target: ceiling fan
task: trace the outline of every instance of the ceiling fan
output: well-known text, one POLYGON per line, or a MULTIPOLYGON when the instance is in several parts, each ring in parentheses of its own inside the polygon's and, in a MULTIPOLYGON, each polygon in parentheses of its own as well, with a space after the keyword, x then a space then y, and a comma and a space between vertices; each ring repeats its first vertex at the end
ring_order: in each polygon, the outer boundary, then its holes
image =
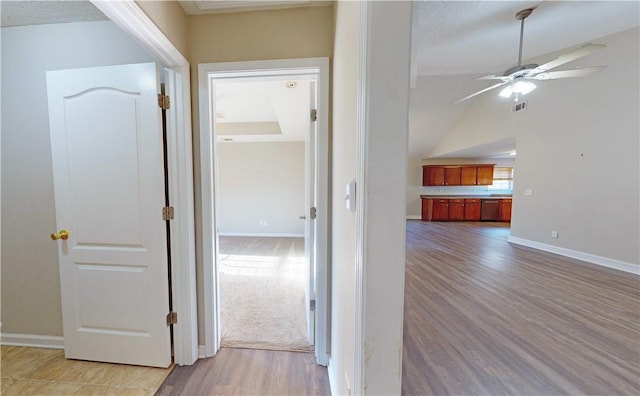
POLYGON ((500 92, 499 96, 508 98, 514 95, 515 102, 519 102, 519 95, 525 95, 535 89, 536 85, 529 80, 548 80, 564 78, 581 77, 589 76, 597 73, 603 70, 607 66, 590 67, 579 69, 559 71, 548 71, 564 64, 585 56, 606 46, 601 44, 587 44, 569 53, 562 55, 555 59, 542 65, 532 64, 522 65, 522 56, 524 25, 524 20, 533 12, 534 8, 527 8, 516 13, 515 18, 521 21, 519 49, 518 65, 506 70, 503 75, 498 76, 494 75, 489 75, 477 78, 476 80, 501 80, 496 84, 467 96, 455 102, 458 103, 476 96, 499 87, 505 86, 500 92))

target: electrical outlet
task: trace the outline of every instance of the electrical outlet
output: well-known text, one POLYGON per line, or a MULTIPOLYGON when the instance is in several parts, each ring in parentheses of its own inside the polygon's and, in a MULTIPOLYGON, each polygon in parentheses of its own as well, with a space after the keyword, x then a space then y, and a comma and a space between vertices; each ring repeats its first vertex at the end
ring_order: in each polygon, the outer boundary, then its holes
POLYGON ((531 196, 533 191, 532 189, 525 189, 524 191, 524 195, 527 196, 531 196))
POLYGON ((558 235, 559 235, 558 231, 551 231, 551 237, 557 239, 558 239, 558 235))
POLYGON ((259 221, 259 226, 261 227, 265 227, 267 226, 267 222, 266 220, 263 220, 259 221))

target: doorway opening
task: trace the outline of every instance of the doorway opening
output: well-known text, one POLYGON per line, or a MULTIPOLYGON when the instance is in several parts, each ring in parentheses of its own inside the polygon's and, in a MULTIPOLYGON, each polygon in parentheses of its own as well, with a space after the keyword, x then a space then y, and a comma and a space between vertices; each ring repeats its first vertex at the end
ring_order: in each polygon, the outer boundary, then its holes
POLYGON ((218 193, 218 258, 217 274, 219 293, 221 347, 231 347, 312 352, 314 340, 313 333, 308 331, 305 304, 305 284, 310 276, 305 259, 305 246, 313 247, 313 240, 305 240, 305 202, 311 202, 307 185, 311 186, 313 175, 308 174, 306 164, 313 159, 313 153, 305 149, 310 143, 312 123, 309 114, 315 92, 313 76, 307 75, 227 78, 213 83, 215 113, 214 124, 217 167, 215 188, 218 193))
POLYGON ((273 349, 314 351, 318 365, 326 365, 328 360, 328 247, 328 58, 302 59, 210 64, 199 64, 199 78, 200 106, 203 251, 205 342, 203 356, 213 356, 221 346, 232 346, 273 349), (254 340, 241 339, 248 330, 254 330, 254 340), (290 336, 283 346, 277 343, 284 334, 290 336), (259 329, 264 323, 276 333, 268 336, 269 330, 259 329))

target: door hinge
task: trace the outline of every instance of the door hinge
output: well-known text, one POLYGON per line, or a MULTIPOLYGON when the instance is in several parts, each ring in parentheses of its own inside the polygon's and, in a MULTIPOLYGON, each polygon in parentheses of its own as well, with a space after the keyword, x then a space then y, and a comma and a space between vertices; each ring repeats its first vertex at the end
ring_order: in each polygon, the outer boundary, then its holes
POLYGON ((317 212, 316 207, 311 207, 310 210, 310 218, 312 219, 316 219, 317 215, 317 212))
POLYGON ((315 311, 316 305, 316 300, 314 299, 312 300, 310 300, 310 309, 311 311, 315 311))
POLYGON ((170 326, 174 324, 177 324, 178 317, 177 316, 177 312, 172 312, 169 312, 166 317, 166 322, 167 326, 170 326))
POLYGON ((167 206, 169 207, 163 207, 162 210, 162 219, 165 221, 174 219, 174 208, 171 206, 167 206))
POLYGON ((158 104, 160 108, 164 110, 168 110, 170 107, 170 97, 166 95, 160 94, 158 94, 158 104))
POLYGON ((311 121, 317 121, 317 110, 315 109, 311 109, 310 116, 311 121))

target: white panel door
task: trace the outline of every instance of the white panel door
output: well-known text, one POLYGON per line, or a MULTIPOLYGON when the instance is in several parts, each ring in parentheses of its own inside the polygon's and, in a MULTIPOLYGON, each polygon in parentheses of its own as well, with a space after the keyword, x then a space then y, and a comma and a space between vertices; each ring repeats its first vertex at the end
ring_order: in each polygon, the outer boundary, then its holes
POLYGON ((162 214, 164 203, 164 176, 161 113, 157 103, 160 82, 158 65, 151 63, 47 72, 47 79, 57 227, 69 231, 68 240, 58 240, 65 354, 67 358, 161 367, 168 367, 171 362, 170 328, 166 324, 166 316, 169 310, 167 236, 162 214))

